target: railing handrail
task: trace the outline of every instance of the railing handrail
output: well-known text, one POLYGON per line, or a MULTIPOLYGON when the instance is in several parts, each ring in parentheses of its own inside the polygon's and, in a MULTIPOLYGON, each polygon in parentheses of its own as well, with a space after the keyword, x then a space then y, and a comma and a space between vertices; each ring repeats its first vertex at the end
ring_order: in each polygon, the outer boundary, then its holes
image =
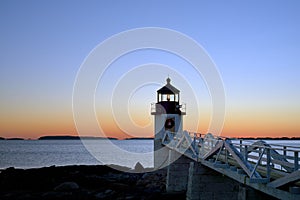
POLYGON ((161 143, 193 160, 233 178, 239 176, 231 174, 234 169, 239 175, 239 171, 241 171, 243 178, 239 179, 240 182, 249 184, 253 183, 266 184, 262 187, 270 187, 270 188, 262 191, 267 192, 271 188, 278 187, 289 184, 295 184, 295 186, 300 186, 300 175, 299 152, 298 147, 286 145, 277 145, 274 147, 262 140, 253 141, 253 143, 243 143, 242 139, 240 143, 235 143, 227 137, 221 136, 215 136, 211 134, 204 134, 184 131, 182 132, 174 132, 166 131, 161 143), (222 167, 222 171, 218 169, 222 167))
MULTIPOLYGON (((282 151, 283 150, 287 151, 300 152, 300 146, 282 145, 281 144, 267 143, 273 147, 267 147, 274 150, 278 150, 282 151), (291 148, 289 149, 282 149, 284 148, 291 148), (275 148, 277 147, 283 147, 281 148, 275 148)), ((243 141, 248 143, 250 144, 238 143, 233 143, 234 145, 247 146, 251 145, 254 146, 252 147, 262 148, 266 146, 260 145, 252 145, 253 143, 252 143, 246 139, 233 138, 225 136, 220 136, 212 135, 217 139, 228 139, 232 141, 235 140, 243 141)), ((191 138, 202 139, 209 133, 206 134, 194 132, 188 132, 191 137, 191 138)), ((250 140, 253 141, 259 141, 260 139, 258 140, 250 140)), ((262 141, 264 141, 263 139, 262 141)))
MULTIPOLYGON (((239 148, 247 149, 249 147, 260 149, 265 149, 277 151, 282 152, 282 154, 278 154, 289 160, 293 160, 295 161, 300 159, 295 158, 295 155, 299 157, 300 147, 291 146, 287 145, 275 145, 282 148, 273 147, 268 143, 265 145, 260 144, 260 145, 248 143, 246 144, 241 142, 245 141, 240 139, 241 143, 231 143, 235 148, 240 149, 241 153, 245 151, 241 149, 239 148), (287 151, 293 153, 289 155, 286 155, 287 151)), ((225 140, 231 140, 226 137, 222 136, 215 136, 209 133, 205 134, 193 132, 187 132, 191 139, 194 143, 202 144, 206 141, 210 142, 215 140, 217 144, 218 141, 225 140), (206 138, 207 135, 209 135, 213 138, 206 138), (202 139, 206 139, 205 141, 202 139)), ((174 135, 175 139, 179 141, 182 134, 179 134, 175 132, 167 131, 170 133, 174 135), (180 137, 175 137, 178 136, 180 137)), ((259 150, 252 149, 249 153, 246 149, 247 153, 247 154, 251 153, 252 152, 256 153, 260 153, 259 150)), ((195 146, 192 148, 197 148, 195 147, 199 145, 194 144, 193 146, 195 146)))

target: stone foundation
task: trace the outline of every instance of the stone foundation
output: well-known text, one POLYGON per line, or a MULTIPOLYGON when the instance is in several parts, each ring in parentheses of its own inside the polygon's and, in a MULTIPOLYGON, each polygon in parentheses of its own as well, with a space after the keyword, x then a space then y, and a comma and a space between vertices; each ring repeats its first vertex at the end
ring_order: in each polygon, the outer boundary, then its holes
POLYGON ((187 199, 191 200, 210 199, 224 199, 233 200, 238 199, 239 188, 239 184, 233 180, 208 168, 203 166, 199 163, 192 162, 190 163, 189 174, 187 192, 187 199))
POLYGON ((189 170, 190 164, 190 159, 186 157, 181 155, 180 153, 173 151, 169 150, 169 164, 167 170, 166 191, 169 192, 182 192, 187 191, 188 177, 189 170))
POLYGON ((195 162, 188 158, 175 151, 169 150, 167 173, 166 186, 166 191, 170 193, 177 192, 186 192, 186 199, 191 200, 216 200, 220 199, 225 200, 240 200, 253 199, 257 200, 264 199, 275 199, 254 189, 240 183, 203 165, 199 162, 195 162))

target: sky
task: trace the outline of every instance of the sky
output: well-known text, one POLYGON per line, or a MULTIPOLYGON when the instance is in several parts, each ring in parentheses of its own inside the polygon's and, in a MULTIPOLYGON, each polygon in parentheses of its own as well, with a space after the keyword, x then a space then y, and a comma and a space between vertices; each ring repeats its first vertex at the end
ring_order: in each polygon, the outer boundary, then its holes
MULTIPOLYGON (((300 60, 299 56, 300 48, 300 2, 296 0, 236 1, 231 0, 225 1, 133 1, 74 1, 68 0, 41 1, 1 0, 0 8, 0 137, 37 138, 44 135, 78 135, 73 117, 72 104, 73 87, 80 68, 95 47, 113 35, 132 29, 147 27, 158 27, 174 30, 186 35, 201 45, 215 64, 223 81, 226 98, 225 107, 226 113, 222 132, 217 134, 235 137, 300 137, 300 60)), ((154 117, 150 113, 150 104, 156 101, 156 90, 163 86, 166 78, 170 76, 173 85, 180 89, 181 101, 186 103, 187 114, 184 118, 184 129, 202 133, 208 132, 213 108, 211 97, 204 78, 196 74, 193 66, 174 54, 154 49, 144 49, 126 54, 114 61, 99 79, 95 93, 95 114, 99 124, 107 136, 120 138, 131 137, 152 137, 154 130, 154 117), (122 81, 130 85, 130 80, 145 80, 150 77, 154 80, 151 84, 147 82, 129 88, 128 94, 122 94, 122 81), (140 67, 149 72, 142 75, 138 74, 140 67), (160 69, 152 73, 150 69, 154 66, 160 69)), ((89 126, 90 119, 86 119, 86 135, 97 135, 97 131, 91 130, 89 126)))

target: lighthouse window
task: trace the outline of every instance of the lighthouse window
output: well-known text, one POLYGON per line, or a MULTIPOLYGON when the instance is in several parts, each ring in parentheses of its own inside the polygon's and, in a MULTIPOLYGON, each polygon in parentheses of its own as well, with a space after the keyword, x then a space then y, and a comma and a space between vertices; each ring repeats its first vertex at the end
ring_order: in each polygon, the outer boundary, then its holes
POLYGON ((162 95, 160 93, 158 96, 158 102, 162 101, 162 95))
POLYGON ((167 101, 167 95, 162 95, 162 101, 167 101))
POLYGON ((175 99, 174 100, 174 95, 170 95, 170 101, 174 101, 175 99))
MULTIPOLYGON (((173 94, 163 94, 162 97, 162 101, 175 101, 175 95, 173 94)), ((160 97, 159 100, 160 102, 160 97)))

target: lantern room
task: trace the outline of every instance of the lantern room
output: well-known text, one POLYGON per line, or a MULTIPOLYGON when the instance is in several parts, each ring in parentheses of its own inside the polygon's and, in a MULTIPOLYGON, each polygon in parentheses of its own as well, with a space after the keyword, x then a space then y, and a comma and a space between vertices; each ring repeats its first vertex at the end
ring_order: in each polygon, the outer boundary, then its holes
POLYGON ((181 105, 179 105, 180 97, 180 91, 172 85, 171 84, 171 79, 169 78, 166 79, 167 83, 167 84, 158 90, 157 91, 157 102, 155 106, 155 113, 151 113, 154 114, 185 114, 180 111, 181 105))

